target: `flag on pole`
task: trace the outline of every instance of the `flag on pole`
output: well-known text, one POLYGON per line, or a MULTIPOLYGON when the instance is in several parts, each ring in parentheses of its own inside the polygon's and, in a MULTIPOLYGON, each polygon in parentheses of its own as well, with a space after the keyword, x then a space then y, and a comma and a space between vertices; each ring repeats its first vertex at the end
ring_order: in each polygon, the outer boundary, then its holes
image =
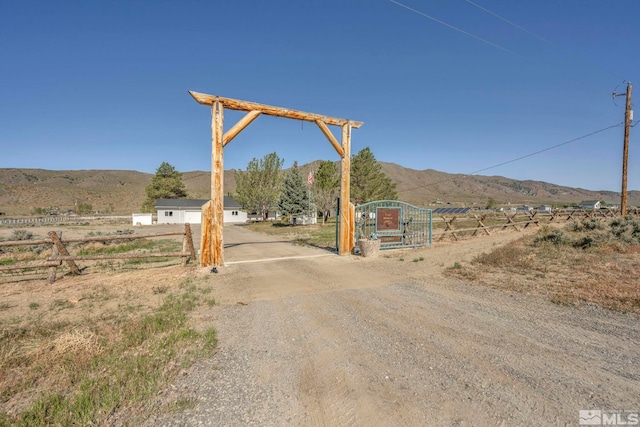
POLYGON ((311 172, 309 172, 307 181, 308 185, 313 185, 313 173, 311 172))

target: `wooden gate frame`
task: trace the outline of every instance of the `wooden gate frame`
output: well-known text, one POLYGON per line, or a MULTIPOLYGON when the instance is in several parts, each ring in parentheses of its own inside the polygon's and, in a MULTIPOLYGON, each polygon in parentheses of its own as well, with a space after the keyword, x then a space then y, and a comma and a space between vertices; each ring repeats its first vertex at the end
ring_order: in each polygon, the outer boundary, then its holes
POLYGON ((341 201, 349 201, 340 203, 340 230, 338 240, 338 251, 340 255, 349 255, 354 247, 354 207, 350 200, 350 185, 351 129, 361 127, 363 122, 354 121, 256 103, 189 91, 190 95, 200 104, 211 106, 212 116, 212 159, 211 182, 211 199, 202 208, 202 230, 200 262, 202 266, 220 266, 224 264, 223 249, 223 201, 224 197, 223 184, 223 148, 261 114, 298 120, 313 122, 317 125, 341 158, 341 201), (245 111, 248 113, 225 133, 224 128, 224 108, 239 111, 245 111), (340 144, 327 126, 340 126, 342 131, 340 144))

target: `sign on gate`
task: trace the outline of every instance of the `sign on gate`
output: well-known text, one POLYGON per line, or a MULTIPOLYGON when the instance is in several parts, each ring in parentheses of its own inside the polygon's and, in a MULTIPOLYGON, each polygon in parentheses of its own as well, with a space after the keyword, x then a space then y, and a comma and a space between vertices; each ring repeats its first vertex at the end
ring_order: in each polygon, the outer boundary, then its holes
POLYGON ((431 245, 432 240, 432 213, 430 209, 419 208, 404 202, 389 200, 381 200, 360 205, 355 207, 355 239, 357 252, 357 241, 361 238, 377 238, 381 241, 381 249, 431 245))
POLYGON ((376 218, 377 216, 377 221, 376 225, 378 231, 387 230, 400 230, 399 226, 400 208, 378 208, 376 218))

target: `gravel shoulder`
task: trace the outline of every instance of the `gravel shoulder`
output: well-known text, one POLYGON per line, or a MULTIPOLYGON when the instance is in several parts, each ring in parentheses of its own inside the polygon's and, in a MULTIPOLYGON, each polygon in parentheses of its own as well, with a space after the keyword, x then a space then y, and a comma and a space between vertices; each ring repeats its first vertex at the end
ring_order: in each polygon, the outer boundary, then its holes
MULTIPOLYGON (((293 425, 329 426, 448 425, 577 425, 580 409, 625 409, 640 413, 640 328, 637 315, 616 313, 591 306, 577 308, 554 305, 543 297, 471 285, 442 275, 443 269, 520 236, 516 233, 496 233, 491 236, 455 243, 442 243, 423 249, 393 253, 377 258, 325 256, 230 264, 214 274, 203 268, 196 273, 210 276, 218 306, 200 308, 193 320, 199 327, 216 326, 220 343, 213 357, 186 370, 165 393, 162 399, 188 398, 196 402, 193 408, 177 414, 160 414, 147 421, 149 425, 272 426, 293 425)), ((277 254, 275 242, 262 241, 261 254, 277 254)))

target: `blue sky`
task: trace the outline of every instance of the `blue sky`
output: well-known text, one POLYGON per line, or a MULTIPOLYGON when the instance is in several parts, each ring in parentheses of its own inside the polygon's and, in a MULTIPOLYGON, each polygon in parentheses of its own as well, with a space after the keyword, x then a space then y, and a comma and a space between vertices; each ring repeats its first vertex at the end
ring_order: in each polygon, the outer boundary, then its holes
MULTIPOLYGON (((352 154, 369 145, 377 159, 420 170, 431 169, 453 173, 472 173, 606 128, 624 121, 624 96, 612 99, 611 92, 625 93, 626 81, 635 82, 640 65, 635 49, 640 45, 640 3, 636 0, 468 0, 182 1, 0 1, 0 167, 57 169, 116 169, 152 172, 165 160, 181 171, 210 170, 210 110, 191 99, 189 90, 362 121, 365 125, 353 131, 352 154)), ((577 187, 620 191, 623 131, 622 125, 525 159, 480 172, 518 179, 533 179, 577 187)), ((225 169, 244 169, 250 160, 275 151, 288 165, 321 159, 338 160, 338 156, 315 124, 261 116, 225 148, 225 169)), ((632 127, 629 163, 629 189, 640 189, 640 149, 632 127)), ((227 110, 224 129, 230 128, 243 114, 227 110)))

